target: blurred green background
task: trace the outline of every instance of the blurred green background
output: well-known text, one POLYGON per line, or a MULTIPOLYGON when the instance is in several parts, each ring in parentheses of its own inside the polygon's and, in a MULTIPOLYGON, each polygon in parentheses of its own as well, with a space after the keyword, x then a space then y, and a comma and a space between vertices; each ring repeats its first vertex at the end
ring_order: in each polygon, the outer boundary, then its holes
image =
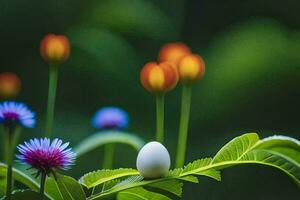
MULTIPOLYGON (((90 118, 99 107, 110 105, 121 106, 129 112, 131 117, 130 130, 148 141, 154 139, 155 123, 155 98, 143 89, 139 81, 139 71, 145 62, 156 59, 159 48, 166 42, 181 41, 189 45, 193 51, 202 55, 206 62, 206 76, 194 87, 188 149, 188 161, 207 156, 213 156, 220 147, 233 137, 246 132, 258 132, 262 138, 274 134, 282 134, 300 139, 300 125, 299 121, 300 101, 300 0, 246 0, 242 1, 192 0, 56 0, 49 1, 31 0, 0 0, 0 72, 9 71, 17 73, 22 81, 22 91, 19 99, 28 103, 37 113, 38 128, 24 131, 22 140, 43 135, 48 81, 48 68, 39 55, 39 42, 46 33, 66 34, 69 38, 72 46, 71 58, 60 69, 54 132, 55 136, 69 140, 73 146, 94 132, 90 124, 90 118)), ((240 166, 223 171, 223 182, 217 183, 204 177, 197 186, 186 184, 183 199, 192 200, 239 200, 264 200, 299 199, 300 191, 290 178, 281 172, 267 167, 255 166, 240 166)), ((180 99, 180 85, 176 90, 168 93, 166 109, 166 145, 174 159, 176 149, 180 99)), ((77 178, 89 171, 98 169, 101 163, 102 153, 100 149, 78 160, 76 166, 70 173, 77 178)), ((115 167, 135 167, 136 152, 125 146, 117 146, 115 167)))

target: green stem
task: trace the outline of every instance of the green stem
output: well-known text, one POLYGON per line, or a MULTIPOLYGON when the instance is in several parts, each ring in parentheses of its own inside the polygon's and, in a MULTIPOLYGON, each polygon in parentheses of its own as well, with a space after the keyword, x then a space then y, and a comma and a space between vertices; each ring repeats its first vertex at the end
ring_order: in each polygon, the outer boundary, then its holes
POLYGON ((50 65, 49 70, 49 82, 48 97, 47 110, 46 119, 46 123, 45 136, 47 137, 51 137, 53 124, 54 116, 55 101, 56 95, 57 84, 58 76, 58 66, 54 65, 50 65))
POLYGON ((12 152, 13 154, 16 147, 18 144, 20 136, 21 130, 21 126, 16 126, 14 132, 12 136, 12 152))
POLYGON ((6 133, 6 144, 7 142, 6 149, 7 147, 6 151, 7 155, 6 159, 7 165, 7 173, 6 194, 6 199, 9 200, 11 199, 12 181, 12 160, 11 155, 12 150, 11 146, 12 142, 11 132, 10 134, 8 127, 6 133))
POLYGON ((7 155, 6 159, 7 165, 7 184, 6 194, 7 200, 10 200, 11 198, 11 193, 13 186, 13 180, 12 167, 14 152, 21 130, 21 128, 20 126, 16 126, 12 132, 10 128, 7 128, 6 134, 5 139, 6 137, 6 142, 7 144, 5 145, 7 149, 6 150, 7 155))
POLYGON ((182 96, 181 109, 181 113, 179 129, 179 134, 177 150, 176 165, 176 167, 181 167, 183 166, 185 161, 186 147, 188 133, 189 117, 190 113, 191 97, 191 88, 192 87, 183 85, 182 96))
POLYGON ((43 200, 44 198, 45 183, 46 179, 46 173, 44 172, 42 172, 41 175, 40 190, 40 200, 43 200))
POLYGON ((4 147, 3 151, 4 149, 3 154, 4 152, 3 156, 3 160, 7 163, 8 159, 9 149, 9 143, 7 135, 8 135, 7 131, 6 131, 4 126, 1 126, 1 131, 3 135, 3 147, 4 147))
POLYGON ((7 173, 6 196, 7 200, 10 200, 11 198, 11 193, 13 186, 13 180, 12 175, 13 177, 12 171, 12 167, 14 152, 17 142, 18 139, 20 134, 21 128, 20 126, 16 126, 13 132, 11 128, 6 128, 4 139, 5 139, 5 149, 6 147, 5 154, 6 152, 7 173))
POLYGON ((164 141, 164 94, 158 94, 156 97, 156 140, 161 143, 165 142, 164 141))
POLYGON ((102 168, 105 169, 112 169, 113 163, 114 154, 115 148, 115 144, 106 144, 104 147, 104 155, 103 164, 102 168))

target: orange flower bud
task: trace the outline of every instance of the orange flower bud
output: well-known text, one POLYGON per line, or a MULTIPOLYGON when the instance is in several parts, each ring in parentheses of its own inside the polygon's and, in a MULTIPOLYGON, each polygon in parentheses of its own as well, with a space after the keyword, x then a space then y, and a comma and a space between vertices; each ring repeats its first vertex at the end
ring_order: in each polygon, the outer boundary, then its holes
POLYGON ((158 56, 158 60, 161 62, 169 62, 174 64, 177 65, 180 60, 183 56, 191 54, 191 52, 188 46, 182 43, 169 43, 165 45, 164 45, 161 49, 158 56))
POLYGON ((59 64, 67 60, 70 54, 70 47, 69 42, 67 37, 62 35, 48 34, 42 40, 40 44, 40 53, 43 58, 46 62, 52 63, 59 64))
POLYGON ((169 91, 175 87, 178 81, 178 77, 177 70, 170 64, 166 62, 158 64, 154 62, 150 62, 145 64, 141 71, 140 75, 140 79, 143 86, 149 91, 155 93, 164 93, 168 91, 169 91))
POLYGON ((186 84, 192 83, 199 79, 204 75, 205 71, 205 64, 203 58, 198 55, 194 54, 190 54, 190 55, 185 56, 179 61, 178 68, 179 79, 184 83, 188 83, 186 84))
POLYGON ((0 74, 0 97, 3 98, 14 98, 19 94, 21 87, 21 82, 17 75, 13 73, 7 72, 5 72, 0 74))

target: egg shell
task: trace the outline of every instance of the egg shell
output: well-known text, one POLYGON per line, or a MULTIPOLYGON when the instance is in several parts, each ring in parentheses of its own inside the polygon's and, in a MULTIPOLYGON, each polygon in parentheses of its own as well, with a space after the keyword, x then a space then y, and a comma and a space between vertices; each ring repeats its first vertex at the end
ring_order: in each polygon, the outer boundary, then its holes
POLYGON ((148 178, 158 178, 164 176, 169 170, 171 162, 170 160, 170 156, 168 151, 161 143, 154 141, 146 144, 140 151, 137 157, 136 165, 139 172, 143 177, 148 178))

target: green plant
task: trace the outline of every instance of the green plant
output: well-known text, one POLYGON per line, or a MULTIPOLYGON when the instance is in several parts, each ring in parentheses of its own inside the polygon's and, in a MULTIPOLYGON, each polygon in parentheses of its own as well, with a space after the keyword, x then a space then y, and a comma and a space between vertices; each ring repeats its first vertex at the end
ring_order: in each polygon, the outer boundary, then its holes
MULTIPOLYGON (((300 148, 300 142, 292 138, 284 136, 274 136, 260 139, 256 133, 248 133, 233 139, 221 148, 214 157, 209 157, 193 161, 182 168, 178 168, 171 170, 162 178, 147 180, 140 176, 138 171, 134 169, 128 169, 100 170, 88 173, 81 177, 78 182, 71 177, 60 175, 56 181, 52 178, 47 178, 46 187, 46 194, 49 199, 86 199, 90 200, 103 199, 110 197, 115 197, 119 200, 134 199, 177 199, 181 197, 182 193, 182 187, 184 182, 198 183, 198 178, 205 176, 209 177, 217 181, 221 181, 221 170, 226 168, 244 164, 256 164, 265 165, 277 168, 285 173, 289 176, 300 186, 300 162, 299 158, 300 148)), ((36 181, 18 170, 14 170, 14 177, 33 191, 25 191, 26 195, 34 197, 35 193, 39 186, 36 181)), ((6 166, 1 163, 0 174, 5 176, 6 166)), ((13 193, 13 197, 24 193, 24 190, 13 193)))

